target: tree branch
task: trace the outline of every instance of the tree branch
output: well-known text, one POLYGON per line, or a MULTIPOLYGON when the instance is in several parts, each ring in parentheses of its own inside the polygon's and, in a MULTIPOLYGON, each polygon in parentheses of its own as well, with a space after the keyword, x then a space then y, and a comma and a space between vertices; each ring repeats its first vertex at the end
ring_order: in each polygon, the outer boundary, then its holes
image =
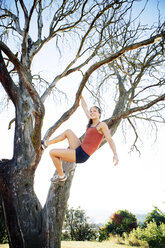
POLYGON ((39 0, 39 4, 38 7, 39 5, 38 9, 39 7, 38 12, 38 16, 37 20, 38 28, 38 41, 40 41, 41 43, 42 37, 42 30, 43 26, 42 15, 42 0, 39 0))
POLYGON ((34 10, 39 0, 34 0, 33 3, 32 7, 30 11, 29 15, 28 17, 28 12, 25 5, 24 4, 23 0, 20 0, 21 5, 24 12, 25 22, 24 29, 24 33, 22 45, 22 56, 23 64, 26 65, 27 65, 28 60, 27 59, 27 47, 28 47, 27 43, 28 35, 30 24, 30 23, 32 16, 34 10))
POLYGON ((121 119, 123 119, 127 117, 131 114, 133 113, 142 111, 147 109, 159 102, 162 101, 164 101, 165 99, 165 94, 162 95, 153 100, 149 103, 142 106, 136 107, 125 111, 118 114, 117 115, 110 118, 106 120, 106 121, 109 126, 109 127, 115 123, 117 121, 121 119))
MULTIPOLYGON (((5 17, 9 17, 13 20, 15 24, 16 30, 22 37, 24 33, 23 30, 22 31, 20 25, 19 21, 19 17, 14 14, 10 11, 6 9, 1 9, 6 13, 5 17)), ((13 28, 14 30, 14 27, 13 28)))
POLYGON ((15 66, 16 70, 17 70, 21 80, 23 83, 25 87, 28 91, 34 103, 35 111, 37 115, 42 116, 44 112, 44 108, 42 103, 38 94, 30 82, 30 75, 29 77, 28 73, 20 62, 17 58, 5 44, 1 41, 0 42, 0 49, 8 56, 11 61, 15 66))
POLYGON ((107 57, 107 58, 96 63, 90 67, 90 71, 92 72, 94 71, 103 65, 111 62, 115 60, 121 56, 125 53, 129 51, 133 50, 146 46, 148 46, 157 42, 160 40, 165 38, 165 31, 161 32, 163 33, 154 36, 148 39, 132 44, 123 48, 118 52, 117 51, 114 55, 107 57))
MULTIPOLYGON (((108 63, 110 63, 119 58, 125 53, 132 50, 146 46, 148 46, 157 42, 161 39, 164 39, 165 37, 165 32, 160 33, 162 34, 157 35, 145 40, 130 45, 123 48, 118 52, 117 51, 114 55, 108 56, 107 57, 107 58, 95 63, 91 66, 90 67, 85 74, 86 81, 87 81, 90 75, 96 70, 100 67, 108 63)), ((81 65, 67 71, 65 68, 64 72, 56 77, 51 84, 46 90, 42 96, 42 101, 45 101, 46 98, 51 92, 54 87, 61 78, 68 75, 73 72, 77 71, 83 66, 91 60, 94 56, 96 52, 95 50, 92 55, 83 63, 81 65)), ((68 66, 67 69, 69 68, 68 66)))
POLYGON ((138 151, 139 155, 141 154, 139 150, 136 145, 136 143, 138 139, 138 134, 135 127, 129 118, 127 118, 128 121, 131 126, 132 127, 135 134, 135 139, 132 146, 131 147, 131 153, 134 149, 134 148, 138 151))
POLYGON ((6 66, 4 60, 2 56, 1 49, 0 52, 0 80, 9 97, 12 101, 14 104, 15 106, 18 99, 18 93, 19 95, 17 88, 9 74, 6 68, 6 66))
MULTIPOLYGON (((65 121, 69 119, 70 115, 74 113, 78 106, 79 101, 79 97, 88 79, 93 72, 100 67, 105 64, 112 62, 126 52, 132 50, 145 46, 152 44, 165 37, 165 32, 164 32, 160 34, 143 41, 133 44, 122 49, 120 51, 113 55, 103 60, 92 65, 86 72, 81 82, 78 90, 76 95, 76 99, 75 102, 71 108, 63 114, 59 120, 51 127, 49 128, 44 137, 44 139, 51 136, 54 131, 65 121)), ((131 109, 125 112, 121 112, 120 114, 116 114, 111 118, 107 122, 109 126, 114 125, 114 123, 118 123, 119 120, 125 117, 134 112, 141 111, 148 108, 153 105, 158 101, 160 101, 164 100, 165 95, 164 95, 159 98, 144 106, 131 109)), ((125 102, 125 97, 123 99, 125 102)))

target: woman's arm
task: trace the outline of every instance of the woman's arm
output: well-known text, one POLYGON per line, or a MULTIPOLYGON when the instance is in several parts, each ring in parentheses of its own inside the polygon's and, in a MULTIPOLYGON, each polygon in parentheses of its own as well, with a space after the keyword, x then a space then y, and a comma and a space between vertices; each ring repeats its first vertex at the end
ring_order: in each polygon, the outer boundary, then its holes
POLYGON ((90 119, 90 115, 88 109, 88 107, 82 95, 80 97, 81 101, 81 105, 88 119, 90 119))
POLYGON ((107 141, 108 142, 111 149, 113 153, 113 161, 115 166, 117 165, 119 161, 117 153, 115 144, 111 136, 110 131, 106 123, 105 122, 101 122, 99 126, 100 126, 101 131, 104 135, 107 141))

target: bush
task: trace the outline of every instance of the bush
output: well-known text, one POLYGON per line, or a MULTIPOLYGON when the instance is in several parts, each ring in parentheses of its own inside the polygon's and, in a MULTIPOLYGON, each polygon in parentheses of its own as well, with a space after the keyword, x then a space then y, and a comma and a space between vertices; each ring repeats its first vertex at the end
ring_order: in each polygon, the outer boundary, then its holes
POLYGON ((114 234, 114 232, 115 228, 113 224, 109 222, 106 223, 106 224, 99 229, 99 240, 100 242, 109 238, 110 234, 114 234))
POLYGON ((124 232, 129 233, 132 229, 137 227, 137 221, 136 216, 126 210, 119 210, 111 216, 109 221, 102 227, 100 228, 99 233, 99 241, 102 241, 108 239, 109 235, 112 234, 117 234, 121 236, 124 232))
POLYGON ((110 220, 115 227, 115 230, 116 234, 122 235, 125 232, 129 233, 131 230, 137 227, 137 221, 136 216, 126 210, 119 210, 114 214, 112 215, 110 220))
POLYGON ((94 224, 88 223, 89 217, 87 217, 85 211, 78 208, 77 209, 69 208, 71 209, 67 209, 66 212, 63 228, 62 237, 61 235, 62 240, 68 240, 83 241, 88 240, 88 241, 92 240, 96 240, 98 232, 98 228, 94 224))
POLYGON ((161 225, 159 224, 164 223, 165 225, 165 215, 157 208, 156 208, 146 216, 145 223, 147 226, 147 223, 154 222, 158 225, 161 225))
POLYGON ((139 227, 135 230, 135 229, 129 234, 128 235, 124 234, 125 238, 125 242, 130 245, 142 245, 142 243, 145 244, 145 247, 154 248, 164 248, 165 246, 165 224, 163 223, 159 225, 156 224, 156 222, 151 222, 146 224, 148 225, 144 228, 143 229, 139 227))
POLYGON ((71 236, 70 235, 67 231, 63 231, 61 235, 61 240, 66 241, 70 241, 71 240, 71 236))

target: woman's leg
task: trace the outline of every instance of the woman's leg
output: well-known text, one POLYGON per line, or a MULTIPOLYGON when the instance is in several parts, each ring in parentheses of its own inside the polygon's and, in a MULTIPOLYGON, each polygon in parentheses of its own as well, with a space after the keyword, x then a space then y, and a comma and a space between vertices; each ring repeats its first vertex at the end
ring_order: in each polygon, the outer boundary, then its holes
POLYGON ((50 151, 50 155, 53 162, 55 166, 59 176, 63 176, 64 174, 62 167, 61 160, 61 159, 66 161, 75 162, 76 160, 76 154, 75 150, 81 143, 77 136, 70 130, 69 129, 65 131, 65 132, 51 140, 46 142, 46 145, 57 143, 66 139, 68 140, 69 146, 70 149, 53 149, 50 151))
POLYGON ((64 176, 64 174, 61 163, 61 160, 72 162, 75 162, 76 160, 76 153, 74 149, 53 149, 51 150, 50 151, 50 155, 53 162, 55 166, 59 176, 64 176))
POLYGON ((53 144, 57 143, 66 139, 68 140, 69 146, 72 149, 76 149, 80 144, 81 143, 79 139, 74 133, 72 130, 68 129, 67 130, 58 136, 51 140, 49 140, 45 141, 45 145, 48 146, 52 144, 53 144))

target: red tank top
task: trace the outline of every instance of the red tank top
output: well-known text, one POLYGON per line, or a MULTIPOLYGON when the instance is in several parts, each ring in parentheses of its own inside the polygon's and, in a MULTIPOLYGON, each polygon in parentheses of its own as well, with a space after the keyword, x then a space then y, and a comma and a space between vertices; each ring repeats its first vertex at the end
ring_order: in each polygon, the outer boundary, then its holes
POLYGON ((104 135, 100 134, 97 130, 96 125, 95 127, 91 127, 87 128, 87 130, 84 138, 81 145, 82 148, 89 156, 93 154, 98 148, 102 140, 104 135))

